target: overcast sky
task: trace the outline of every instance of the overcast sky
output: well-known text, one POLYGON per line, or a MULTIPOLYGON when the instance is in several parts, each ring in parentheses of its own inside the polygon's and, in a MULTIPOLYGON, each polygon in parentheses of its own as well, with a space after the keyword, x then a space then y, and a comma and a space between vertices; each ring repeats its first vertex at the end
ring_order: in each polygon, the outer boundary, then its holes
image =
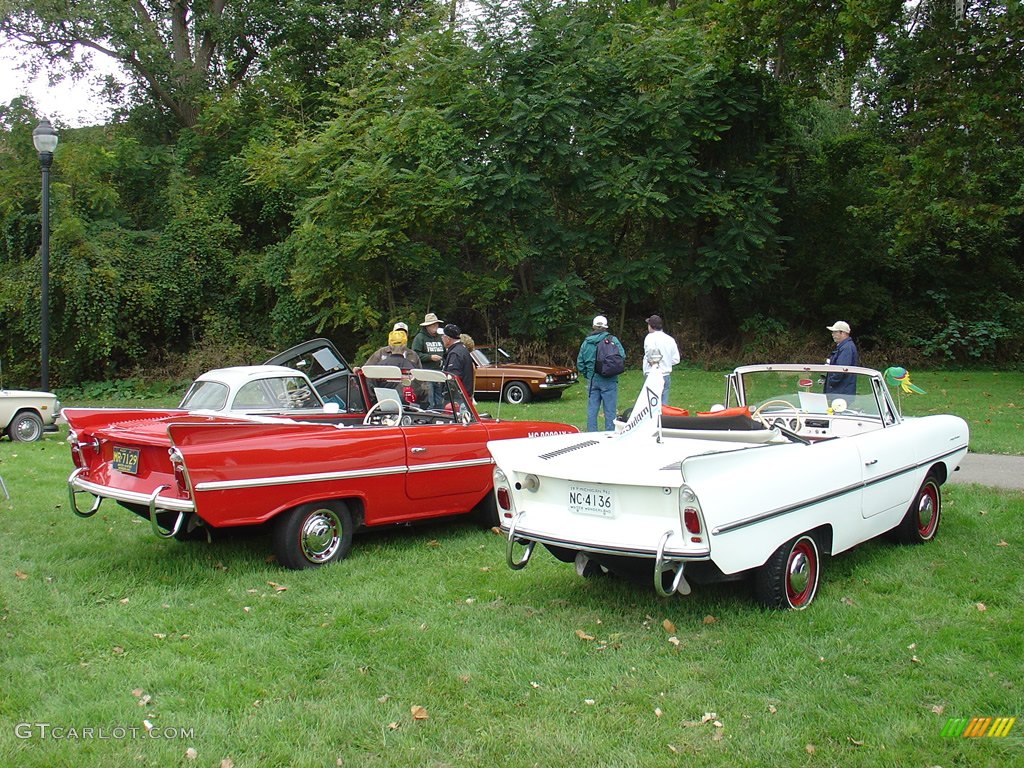
MULTIPOLYGON (((17 67, 21 59, 16 52, 6 47, 0 51, 0 68, 3 72, 0 82, 0 102, 7 104, 16 96, 29 95, 34 99, 38 113, 55 124, 72 127, 100 124, 105 123, 111 111, 97 95, 97 90, 85 80, 75 83, 65 80, 53 88, 48 85, 46 76, 42 75, 31 81, 27 72, 17 67)), ((94 56, 95 65, 106 73, 105 67, 109 59, 103 56, 94 56)))

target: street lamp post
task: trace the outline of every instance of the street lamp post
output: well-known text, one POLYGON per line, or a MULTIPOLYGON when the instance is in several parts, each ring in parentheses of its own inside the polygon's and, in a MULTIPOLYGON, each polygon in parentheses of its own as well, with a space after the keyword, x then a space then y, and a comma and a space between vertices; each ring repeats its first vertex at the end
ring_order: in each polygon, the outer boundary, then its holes
POLYGON ((42 222, 41 256, 41 388, 45 391, 49 391, 48 362, 48 346, 49 324, 48 306, 49 230, 49 172, 54 152, 58 142, 58 135, 48 120, 43 118, 33 131, 33 142, 39 156, 42 178, 42 202, 41 206, 42 222))

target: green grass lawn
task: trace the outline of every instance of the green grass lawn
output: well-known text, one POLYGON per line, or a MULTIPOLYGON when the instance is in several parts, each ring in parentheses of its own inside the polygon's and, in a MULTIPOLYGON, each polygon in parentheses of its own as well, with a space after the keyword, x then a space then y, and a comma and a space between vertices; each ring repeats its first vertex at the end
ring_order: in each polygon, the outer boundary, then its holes
MULTIPOLYGON (((263 531, 185 544, 155 539, 147 523, 108 501, 94 518, 79 520, 69 510, 65 482, 71 466, 66 444, 52 436, 35 445, 0 443, 0 471, 12 495, 0 509, 0 766, 232 765, 237 766, 795 766, 1007 766, 1021 763, 1024 719, 1005 738, 951 739, 940 734, 949 718, 1024 716, 1020 674, 1023 646, 1024 496, 972 486, 945 486, 942 528, 935 542, 915 548, 873 541, 827 563, 817 601, 803 613, 768 612, 756 607, 742 583, 699 588, 686 598, 660 599, 648 588, 609 578, 584 580, 542 551, 520 573, 506 569, 502 537, 457 520, 359 535, 346 562, 314 572, 286 572, 267 559, 271 542, 263 531)), ((903 402, 906 412, 950 411, 966 416, 987 449, 1024 454, 1019 429, 998 424, 1014 415, 1022 378, 996 374, 913 375, 929 395, 903 402)), ((702 408, 722 398, 720 376, 681 371, 673 379, 673 404, 702 408)), ((502 417, 556 418, 582 423, 582 386, 559 402, 500 408, 502 417)), ((619 404, 639 388, 639 374, 628 374, 619 404)))

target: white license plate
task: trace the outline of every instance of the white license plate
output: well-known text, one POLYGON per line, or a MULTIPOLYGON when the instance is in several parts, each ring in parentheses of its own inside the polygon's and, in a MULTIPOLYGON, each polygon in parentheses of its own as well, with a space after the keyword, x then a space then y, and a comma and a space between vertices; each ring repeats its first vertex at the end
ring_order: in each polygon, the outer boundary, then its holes
POLYGON ((594 515, 605 517, 614 517, 614 509, 613 498, 610 492, 598 488, 570 485, 568 493, 569 509, 571 513, 594 515))

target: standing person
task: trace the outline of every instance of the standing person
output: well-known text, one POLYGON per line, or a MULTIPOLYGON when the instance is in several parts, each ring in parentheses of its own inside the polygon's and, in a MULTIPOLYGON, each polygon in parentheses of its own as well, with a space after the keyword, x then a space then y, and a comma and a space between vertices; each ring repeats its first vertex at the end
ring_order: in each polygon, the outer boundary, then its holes
POLYGON ((459 379, 471 400, 474 392, 474 369, 470 353, 460 338, 461 332, 458 326, 450 323, 444 326, 442 340, 446 350, 444 355, 443 370, 459 379))
MULTIPOLYGON (((825 362, 829 365, 847 367, 859 365, 859 357, 857 349, 851 337, 851 326, 846 322, 841 320, 826 328, 832 332, 832 337, 836 345, 825 362)), ((856 378, 855 374, 830 373, 825 376, 824 390, 825 394, 844 395, 856 395, 856 378)))
POLYGON ((662 318, 657 315, 652 315, 646 320, 648 331, 644 344, 643 372, 645 379, 652 371, 659 370, 663 376, 662 405, 667 405, 670 386, 670 376, 673 366, 680 362, 680 357, 676 341, 663 330, 664 326, 662 318))
MULTIPOLYGON (((444 358, 445 348, 442 337, 438 332, 442 324, 434 312, 425 313, 424 320, 420 325, 420 329, 414 338, 411 345, 412 350, 418 354, 424 368, 441 371, 444 358)), ((443 390, 443 383, 431 383, 431 398, 430 407, 435 408, 442 408, 444 403, 443 390)))
POLYGON ((625 352, 620 341, 608 332, 608 322, 606 316, 598 315, 592 321, 592 331, 582 342, 577 359, 577 370, 588 383, 587 418, 587 431, 598 431, 597 422, 599 410, 603 409, 606 431, 613 431, 617 405, 617 385, 618 373, 611 375, 597 373, 599 345, 608 344, 601 351, 605 353, 616 351, 624 365, 625 352))

